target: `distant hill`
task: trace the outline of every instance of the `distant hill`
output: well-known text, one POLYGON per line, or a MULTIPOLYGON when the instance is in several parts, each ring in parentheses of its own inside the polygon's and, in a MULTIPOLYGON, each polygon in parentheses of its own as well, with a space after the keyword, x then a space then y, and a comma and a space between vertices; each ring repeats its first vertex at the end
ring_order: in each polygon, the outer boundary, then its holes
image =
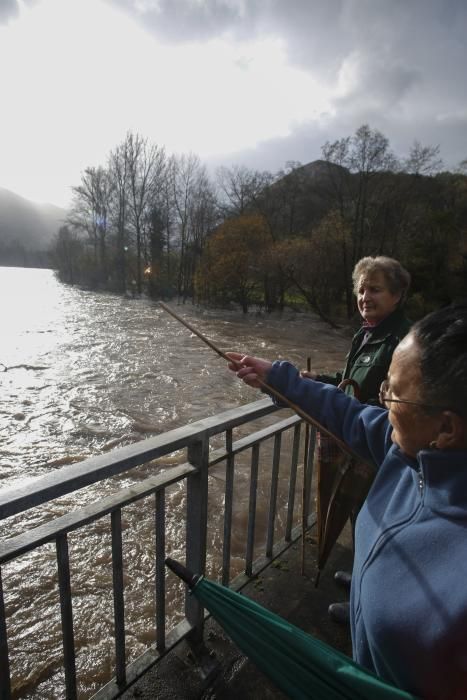
POLYGON ((6 189, 0 188, 0 265, 48 266, 47 259, 47 252, 54 237, 63 224, 67 213, 65 209, 49 204, 38 204, 24 198, 6 189))

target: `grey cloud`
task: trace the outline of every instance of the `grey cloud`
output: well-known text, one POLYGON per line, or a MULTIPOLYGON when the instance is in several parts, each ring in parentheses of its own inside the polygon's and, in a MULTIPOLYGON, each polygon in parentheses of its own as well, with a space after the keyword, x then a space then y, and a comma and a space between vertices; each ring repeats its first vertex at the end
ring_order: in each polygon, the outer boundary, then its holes
POLYGON ((422 82, 422 76, 419 70, 412 69, 405 65, 393 60, 391 56, 374 56, 358 54, 350 62, 352 66, 353 79, 354 83, 344 95, 334 100, 334 105, 338 110, 361 111, 368 110, 372 111, 379 110, 383 111, 397 109, 402 101, 410 92, 415 87, 422 82))
POLYGON ((10 19, 16 16, 19 12, 19 8, 17 0, 0 0, 0 24, 6 23, 10 19))
POLYGON ((174 42, 181 41, 201 41, 219 36, 227 32, 239 36, 250 36, 255 34, 256 30, 255 18, 258 13, 258 8, 263 6, 256 0, 248 0, 244 2, 237 0, 209 0, 205 2, 193 0, 109 0, 110 4, 116 5, 133 15, 143 24, 145 28, 155 33, 161 40, 174 42))
POLYGON ((459 0, 325 0, 165 0, 108 0, 137 17, 148 30, 167 42, 203 40, 227 35, 234 40, 272 36, 282 38, 291 63, 310 73, 335 92, 343 67, 353 62, 355 81, 346 92, 333 100, 333 116, 324 117, 317 123, 296 129, 288 139, 278 139, 261 143, 255 149, 232 155, 235 161, 273 170, 281 168, 287 160, 309 161, 320 156, 321 146, 325 141, 353 133, 360 124, 367 123, 386 134, 400 155, 405 155, 415 138, 427 144, 440 144, 445 163, 455 163, 467 155, 459 151, 467 141, 467 82, 464 75, 467 62, 467 1, 459 0))
POLYGON ((439 145, 442 158, 447 169, 453 170, 467 155, 467 115, 445 116, 445 122, 420 119, 417 123, 403 119, 389 119, 378 110, 361 112, 355 111, 351 114, 342 112, 333 117, 329 115, 319 123, 310 122, 297 128, 287 137, 262 141, 254 148, 224 155, 209 160, 208 165, 212 170, 221 165, 231 166, 236 164, 244 165, 252 169, 265 170, 274 173, 284 168, 287 161, 295 161, 305 164, 322 157, 322 146, 328 141, 333 141, 348 136, 352 136, 363 123, 368 123, 372 129, 379 129, 389 140, 391 149, 399 159, 406 158, 415 139, 426 145, 439 145))
POLYGON ((346 34, 340 30, 340 20, 346 0, 245 0, 163 0, 106 0, 111 4, 118 6, 139 20, 147 30, 153 32, 159 39, 172 42, 201 41, 227 35, 236 39, 249 39, 273 35, 281 37, 286 44, 291 61, 299 65, 323 69, 329 65, 331 69, 337 66, 350 47, 346 34))
POLYGON ((225 35, 238 39, 254 38, 272 35, 283 39, 291 62, 320 75, 321 79, 333 81, 346 57, 357 48, 367 57, 370 63, 381 55, 392 56, 412 68, 440 73, 453 54, 465 60, 459 64, 459 69, 464 68, 466 55, 467 3, 463 0, 414 0, 409 3, 403 0, 285 0, 190 0, 106 0, 134 15, 147 29, 165 41, 200 41, 225 35))
POLYGON ((274 173, 284 168, 287 161, 296 161, 304 164, 317 159, 321 157, 321 147, 328 138, 328 134, 311 123, 294 130, 292 134, 285 138, 277 138, 263 141, 254 148, 224 155, 208 160, 208 165, 213 169, 221 165, 229 167, 236 164, 243 165, 255 170, 266 170, 274 173))
MULTIPOLYGON (((4 24, 15 18, 19 15, 19 4, 18 0, 0 0, 0 24, 4 24)), ((31 5, 40 0, 26 0, 26 4, 30 4, 31 5)))

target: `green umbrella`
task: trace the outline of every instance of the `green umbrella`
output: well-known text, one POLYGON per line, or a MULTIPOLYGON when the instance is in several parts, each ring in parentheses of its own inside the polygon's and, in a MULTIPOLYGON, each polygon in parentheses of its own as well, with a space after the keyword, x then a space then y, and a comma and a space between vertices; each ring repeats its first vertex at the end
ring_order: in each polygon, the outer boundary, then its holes
POLYGON ((320 641, 248 598, 228 588, 192 573, 176 561, 167 558, 166 565, 188 584, 192 593, 214 617, 240 649, 288 696, 295 699, 332 700, 415 700, 414 696, 384 682, 355 663, 346 656, 320 641))

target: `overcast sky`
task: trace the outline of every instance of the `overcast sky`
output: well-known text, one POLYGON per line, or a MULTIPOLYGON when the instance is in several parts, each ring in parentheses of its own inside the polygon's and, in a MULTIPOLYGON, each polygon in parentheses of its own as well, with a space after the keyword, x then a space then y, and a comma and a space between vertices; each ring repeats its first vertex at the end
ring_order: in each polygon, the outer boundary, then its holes
POLYGON ((81 172, 88 166, 105 165, 109 151, 121 142, 130 128, 172 153, 196 153, 208 166, 242 164, 255 169, 277 171, 291 160, 307 163, 320 157, 322 143, 351 134, 364 122, 386 134, 396 154, 404 156, 415 139, 427 145, 439 145, 446 167, 451 168, 467 157, 467 0, 0 0, 0 185, 32 200, 67 206, 72 185, 79 184, 81 172))

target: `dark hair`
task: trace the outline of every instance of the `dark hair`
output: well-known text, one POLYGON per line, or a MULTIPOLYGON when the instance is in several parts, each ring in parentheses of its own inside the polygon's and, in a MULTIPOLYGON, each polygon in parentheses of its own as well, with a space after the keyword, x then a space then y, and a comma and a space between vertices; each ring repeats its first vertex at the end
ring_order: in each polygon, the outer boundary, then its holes
POLYGON ((422 392, 423 401, 429 404, 448 407, 459 415, 467 415, 467 303, 462 303, 449 306, 429 314, 414 325, 411 330, 415 337, 421 352, 421 369, 423 381, 422 392))
POLYGON ((381 272, 383 274, 389 289, 392 294, 402 294, 398 305, 402 305, 405 301, 411 280, 409 272, 395 259, 385 256, 368 256, 359 260, 355 266, 352 275, 354 294, 358 294, 359 281, 362 275, 366 277, 371 277, 377 273, 381 272))

